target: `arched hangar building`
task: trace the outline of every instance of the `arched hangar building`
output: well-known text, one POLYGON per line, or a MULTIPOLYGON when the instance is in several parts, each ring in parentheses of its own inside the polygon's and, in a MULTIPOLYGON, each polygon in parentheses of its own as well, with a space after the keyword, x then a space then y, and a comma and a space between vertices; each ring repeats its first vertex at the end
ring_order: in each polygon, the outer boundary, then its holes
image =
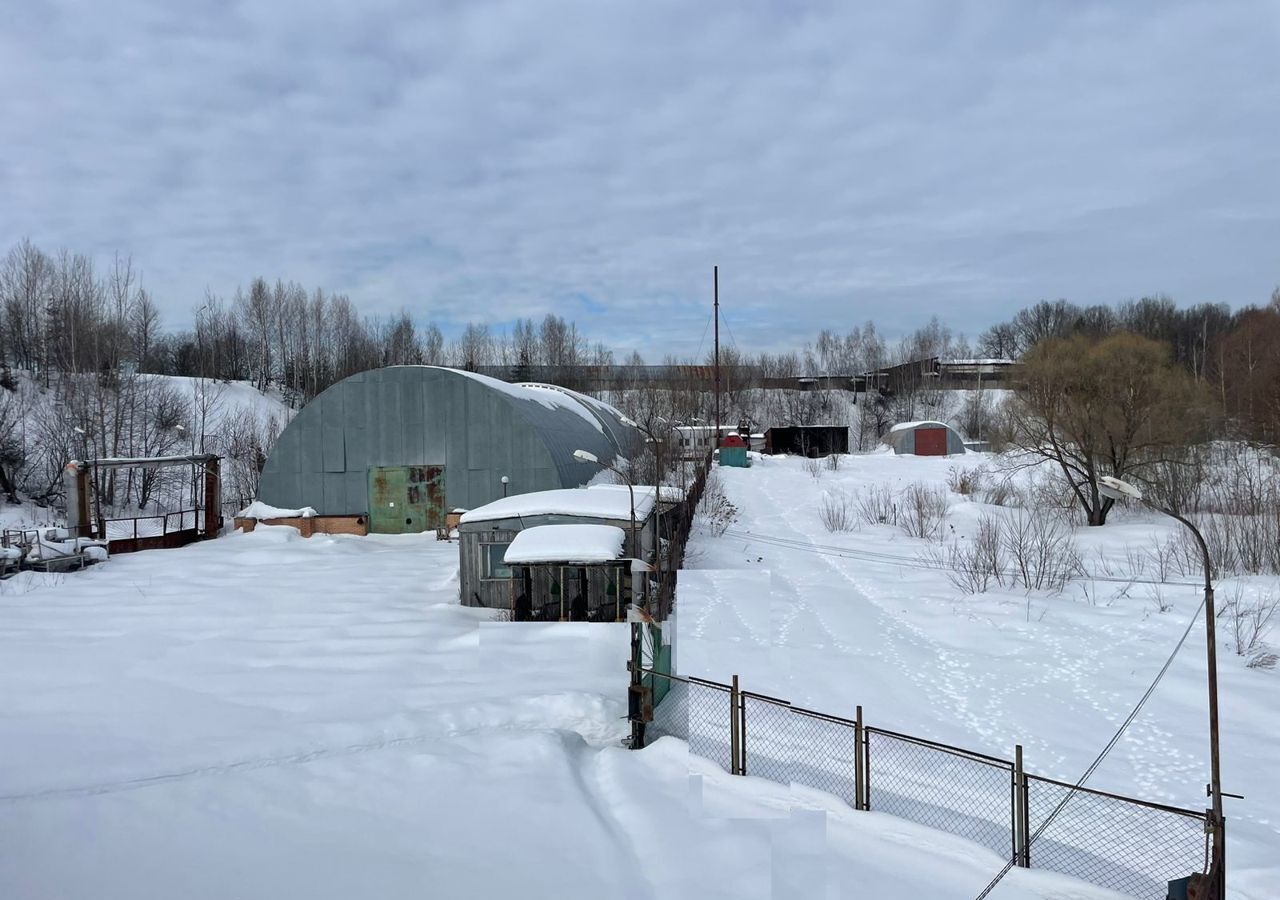
POLYGON ((327 389, 299 412, 280 436, 262 472, 258 499, 271 506, 285 508, 312 507, 318 515, 363 518, 369 531, 385 533, 417 532, 442 526, 448 510, 476 508, 504 496, 503 476, 509 480, 504 493, 513 494, 582 486, 600 471, 600 466, 573 458, 574 450, 587 450, 607 464, 639 445, 639 435, 616 409, 602 402, 568 390, 548 385, 515 385, 472 373, 430 366, 394 366, 353 375, 327 389))

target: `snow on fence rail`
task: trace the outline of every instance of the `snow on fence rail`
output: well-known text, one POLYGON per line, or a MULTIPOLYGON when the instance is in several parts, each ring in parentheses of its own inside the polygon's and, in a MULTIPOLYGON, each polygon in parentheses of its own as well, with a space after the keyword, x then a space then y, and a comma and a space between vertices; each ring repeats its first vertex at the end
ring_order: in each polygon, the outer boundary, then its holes
POLYGON ((1205 814, 1080 787, 1026 773, 1019 763, 863 724, 861 717, 851 720, 795 707, 786 701, 713 682, 643 670, 647 686, 669 685, 645 730, 646 743, 666 735, 687 741, 690 753, 711 760, 732 774, 749 774, 781 783, 800 784, 835 795, 856 809, 880 811, 964 837, 1022 865, 1050 869, 1136 897, 1164 898, 1168 881, 1206 869, 1205 814), (1071 799, 1042 834, 1035 834, 1067 794, 1071 799))

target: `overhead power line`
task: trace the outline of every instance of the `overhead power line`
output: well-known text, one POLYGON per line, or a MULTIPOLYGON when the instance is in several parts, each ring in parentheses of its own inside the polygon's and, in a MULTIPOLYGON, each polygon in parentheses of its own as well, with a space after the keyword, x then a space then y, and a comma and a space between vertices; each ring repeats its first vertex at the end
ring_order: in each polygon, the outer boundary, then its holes
MULTIPOLYGON (((1116 745, 1137 716, 1167 672, 1200 617, 1205 604, 1202 600, 1176 645, 1142 696, 1101 751, 1053 810, 1027 840, 1028 848, 1039 838, 1073 797, 1078 789, 1082 787, 1116 745)), ((1016 853, 974 899, 984 900, 1014 867, 1016 859, 1016 853)))
MULTIPOLYGON (((819 544, 810 541, 729 529, 724 532, 725 536, 826 556, 876 562, 914 569, 955 572, 964 572, 960 568, 916 557, 910 557, 869 550, 819 544)), ((1140 584, 1199 587, 1199 582, 1163 581, 1133 577, 1086 573, 1069 579, 1126 584, 1140 584)))

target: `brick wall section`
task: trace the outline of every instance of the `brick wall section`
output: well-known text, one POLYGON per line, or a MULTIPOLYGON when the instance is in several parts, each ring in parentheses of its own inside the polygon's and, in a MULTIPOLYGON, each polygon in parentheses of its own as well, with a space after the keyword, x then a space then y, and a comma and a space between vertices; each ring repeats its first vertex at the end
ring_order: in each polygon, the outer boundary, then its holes
POLYGON ((234 527, 249 532, 253 531, 258 523, 269 525, 287 525, 297 528, 303 537, 309 537, 316 533, 331 534, 345 534, 363 536, 368 534, 367 518, 363 516, 320 516, 316 517, 297 517, 262 519, 235 517, 234 527))

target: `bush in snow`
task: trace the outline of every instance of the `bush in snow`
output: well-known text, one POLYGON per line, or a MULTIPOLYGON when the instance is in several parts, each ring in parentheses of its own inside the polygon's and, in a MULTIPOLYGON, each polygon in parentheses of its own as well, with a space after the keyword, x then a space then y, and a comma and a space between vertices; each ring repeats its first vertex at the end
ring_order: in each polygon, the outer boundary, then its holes
POLYGON ((972 496, 982 491, 986 484, 989 474, 985 466, 969 469, 954 466, 948 469, 947 483, 950 490, 964 496, 972 496))
POLYGON ((952 584, 966 594, 982 593, 994 587, 1061 592, 1069 580, 1083 571, 1071 526, 1061 517, 1021 511, 1009 516, 982 516, 971 539, 928 551, 923 558, 929 564, 945 570, 952 584))
POLYGON ((931 540, 940 539, 949 504, 947 492, 939 487, 914 482, 903 492, 898 524, 908 536, 931 540))
POLYGON ((1006 520, 1003 538, 1004 548, 1009 558, 1012 580, 1028 590, 1047 590, 1059 593, 1071 578, 1082 572, 1082 563, 1072 529, 1063 517, 1048 515, 1041 510, 1018 510, 1006 520))
POLYGON ((1001 534, 1001 523, 999 518, 984 516, 979 519, 976 531, 972 540, 966 543, 954 543, 945 549, 935 548, 925 555, 926 562, 945 570, 952 584, 966 594, 984 593, 992 587, 1003 585, 1006 576, 1007 564, 1001 534))
MULTIPOLYGON (((1240 447, 1229 451, 1219 448, 1218 455, 1224 457, 1211 468, 1219 474, 1206 482, 1199 494, 1199 515, 1194 518, 1205 539, 1214 568, 1221 572, 1264 574, 1280 574, 1280 469, 1273 460, 1248 447, 1240 447)), ((1185 528, 1180 535, 1180 553, 1184 567, 1188 572, 1201 571, 1202 556, 1198 543, 1185 528)))
POLYGON ((714 536, 722 536, 737 519, 738 510, 727 496, 717 470, 713 467, 708 473, 702 495, 697 507, 696 515, 714 536))
POLYGON ((898 508, 895 496, 891 488, 886 485, 876 485, 859 494, 856 503, 858 513, 862 521, 872 525, 879 524, 898 525, 898 508))
POLYGON ((857 522, 854 499, 846 492, 840 489, 824 492, 820 502, 819 509, 820 519, 828 532, 849 532, 855 530, 857 522))
MULTIPOLYGON (((1265 654, 1265 641, 1271 627, 1271 622, 1280 604, 1280 596, 1268 593, 1250 602, 1243 601, 1238 595, 1230 600, 1225 607, 1225 614, 1231 629, 1236 653, 1241 656, 1256 656, 1265 654)), ((1270 667, 1268 664, 1253 667, 1270 667)))

